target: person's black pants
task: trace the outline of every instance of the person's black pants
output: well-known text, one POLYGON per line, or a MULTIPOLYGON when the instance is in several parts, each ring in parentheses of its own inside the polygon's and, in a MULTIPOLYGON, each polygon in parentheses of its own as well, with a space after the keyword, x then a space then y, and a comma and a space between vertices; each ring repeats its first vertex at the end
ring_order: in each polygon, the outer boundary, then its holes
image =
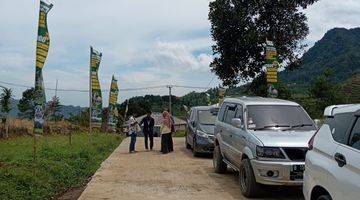
POLYGON ((168 134, 162 134, 161 137, 161 152, 164 154, 166 154, 170 152, 170 146, 169 144, 171 143, 169 143, 171 135, 171 133, 166 133, 168 134))
POLYGON ((171 136, 173 136, 171 132, 169 135, 169 142, 168 140, 169 144, 169 150, 170 152, 174 151, 173 144, 173 137, 171 136))
POLYGON ((144 132, 144 136, 145 146, 146 149, 150 149, 148 147, 148 139, 150 139, 150 148, 152 151, 153 147, 153 132, 144 132))

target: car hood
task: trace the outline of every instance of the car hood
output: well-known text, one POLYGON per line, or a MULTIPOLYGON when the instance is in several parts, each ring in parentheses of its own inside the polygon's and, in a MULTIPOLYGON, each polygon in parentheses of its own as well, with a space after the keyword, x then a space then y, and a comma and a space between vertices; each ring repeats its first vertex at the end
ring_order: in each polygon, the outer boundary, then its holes
POLYGON ((264 146, 271 147, 308 147, 308 142, 315 133, 317 131, 251 131, 263 144, 264 146))
POLYGON ((200 124, 199 126, 200 130, 208 134, 213 135, 214 135, 214 131, 215 125, 206 125, 200 124))

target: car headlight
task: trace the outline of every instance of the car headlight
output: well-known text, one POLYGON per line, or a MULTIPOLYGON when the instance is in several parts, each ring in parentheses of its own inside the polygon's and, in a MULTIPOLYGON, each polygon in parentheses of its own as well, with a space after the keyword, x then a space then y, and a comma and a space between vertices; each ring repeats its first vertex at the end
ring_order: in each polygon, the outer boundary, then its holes
POLYGON ((274 158, 285 159, 285 157, 280 148, 272 147, 263 147, 257 146, 256 149, 256 153, 258 157, 265 158, 274 158))
POLYGON ((197 136, 204 138, 209 138, 209 135, 202 131, 198 130, 197 131, 197 136))

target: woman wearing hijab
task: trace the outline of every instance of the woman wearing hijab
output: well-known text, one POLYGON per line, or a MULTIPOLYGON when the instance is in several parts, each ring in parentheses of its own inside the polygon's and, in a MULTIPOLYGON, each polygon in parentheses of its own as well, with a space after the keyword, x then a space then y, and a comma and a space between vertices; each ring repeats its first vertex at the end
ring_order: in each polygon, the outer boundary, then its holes
POLYGON ((164 154, 166 154, 170 152, 170 146, 169 146, 171 134, 171 127, 172 125, 169 113, 166 111, 164 111, 163 114, 163 120, 160 131, 161 135, 161 152, 164 154))

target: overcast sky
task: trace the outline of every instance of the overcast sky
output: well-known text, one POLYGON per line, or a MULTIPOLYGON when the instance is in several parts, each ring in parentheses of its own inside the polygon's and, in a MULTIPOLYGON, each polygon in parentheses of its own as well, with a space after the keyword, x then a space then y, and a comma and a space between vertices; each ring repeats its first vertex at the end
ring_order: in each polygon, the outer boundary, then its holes
MULTIPOLYGON (((214 76, 209 69, 209 64, 212 60, 210 26, 208 19, 208 0, 110 0, 105 1, 85 0, 52 0, 54 6, 48 16, 48 25, 51 41, 50 51, 43 70, 46 88, 55 88, 56 79, 59 79, 59 89, 88 89, 89 61, 89 45, 103 53, 103 57, 99 71, 102 89, 109 89, 112 73, 119 79, 119 88, 130 88, 171 84, 197 86, 206 87, 214 76)), ((0 0, 0 80, 30 86, 34 84, 35 47, 36 41, 39 1, 19 0, 0 0)), ((354 0, 321 0, 306 11, 309 21, 310 33, 306 42, 311 45, 322 37, 327 30, 336 27, 352 28, 360 25, 360 1, 354 0)), ((88 106, 88 93, 58 92, 62 103, 66 105, 70 104, 88 106)), ((127 92, 120 92, 119 102, 132 96, 148 94, 167 94, 167 88, 160 88, 147 91, 127 92)), ((173 93, 177 95, 182 95, 193 90, 181 88, 174 88, 173 93)), ((12 87, 16 98, 20 98, 24 88, 12 87)), ((104 92, 104 106, 108 105, 108 92, 104 92)), ((216 86, 221 82, 215 78, 209 86, 216 86)), ((47 99, 54 95, 54 91, 46 91, 47 99)))

